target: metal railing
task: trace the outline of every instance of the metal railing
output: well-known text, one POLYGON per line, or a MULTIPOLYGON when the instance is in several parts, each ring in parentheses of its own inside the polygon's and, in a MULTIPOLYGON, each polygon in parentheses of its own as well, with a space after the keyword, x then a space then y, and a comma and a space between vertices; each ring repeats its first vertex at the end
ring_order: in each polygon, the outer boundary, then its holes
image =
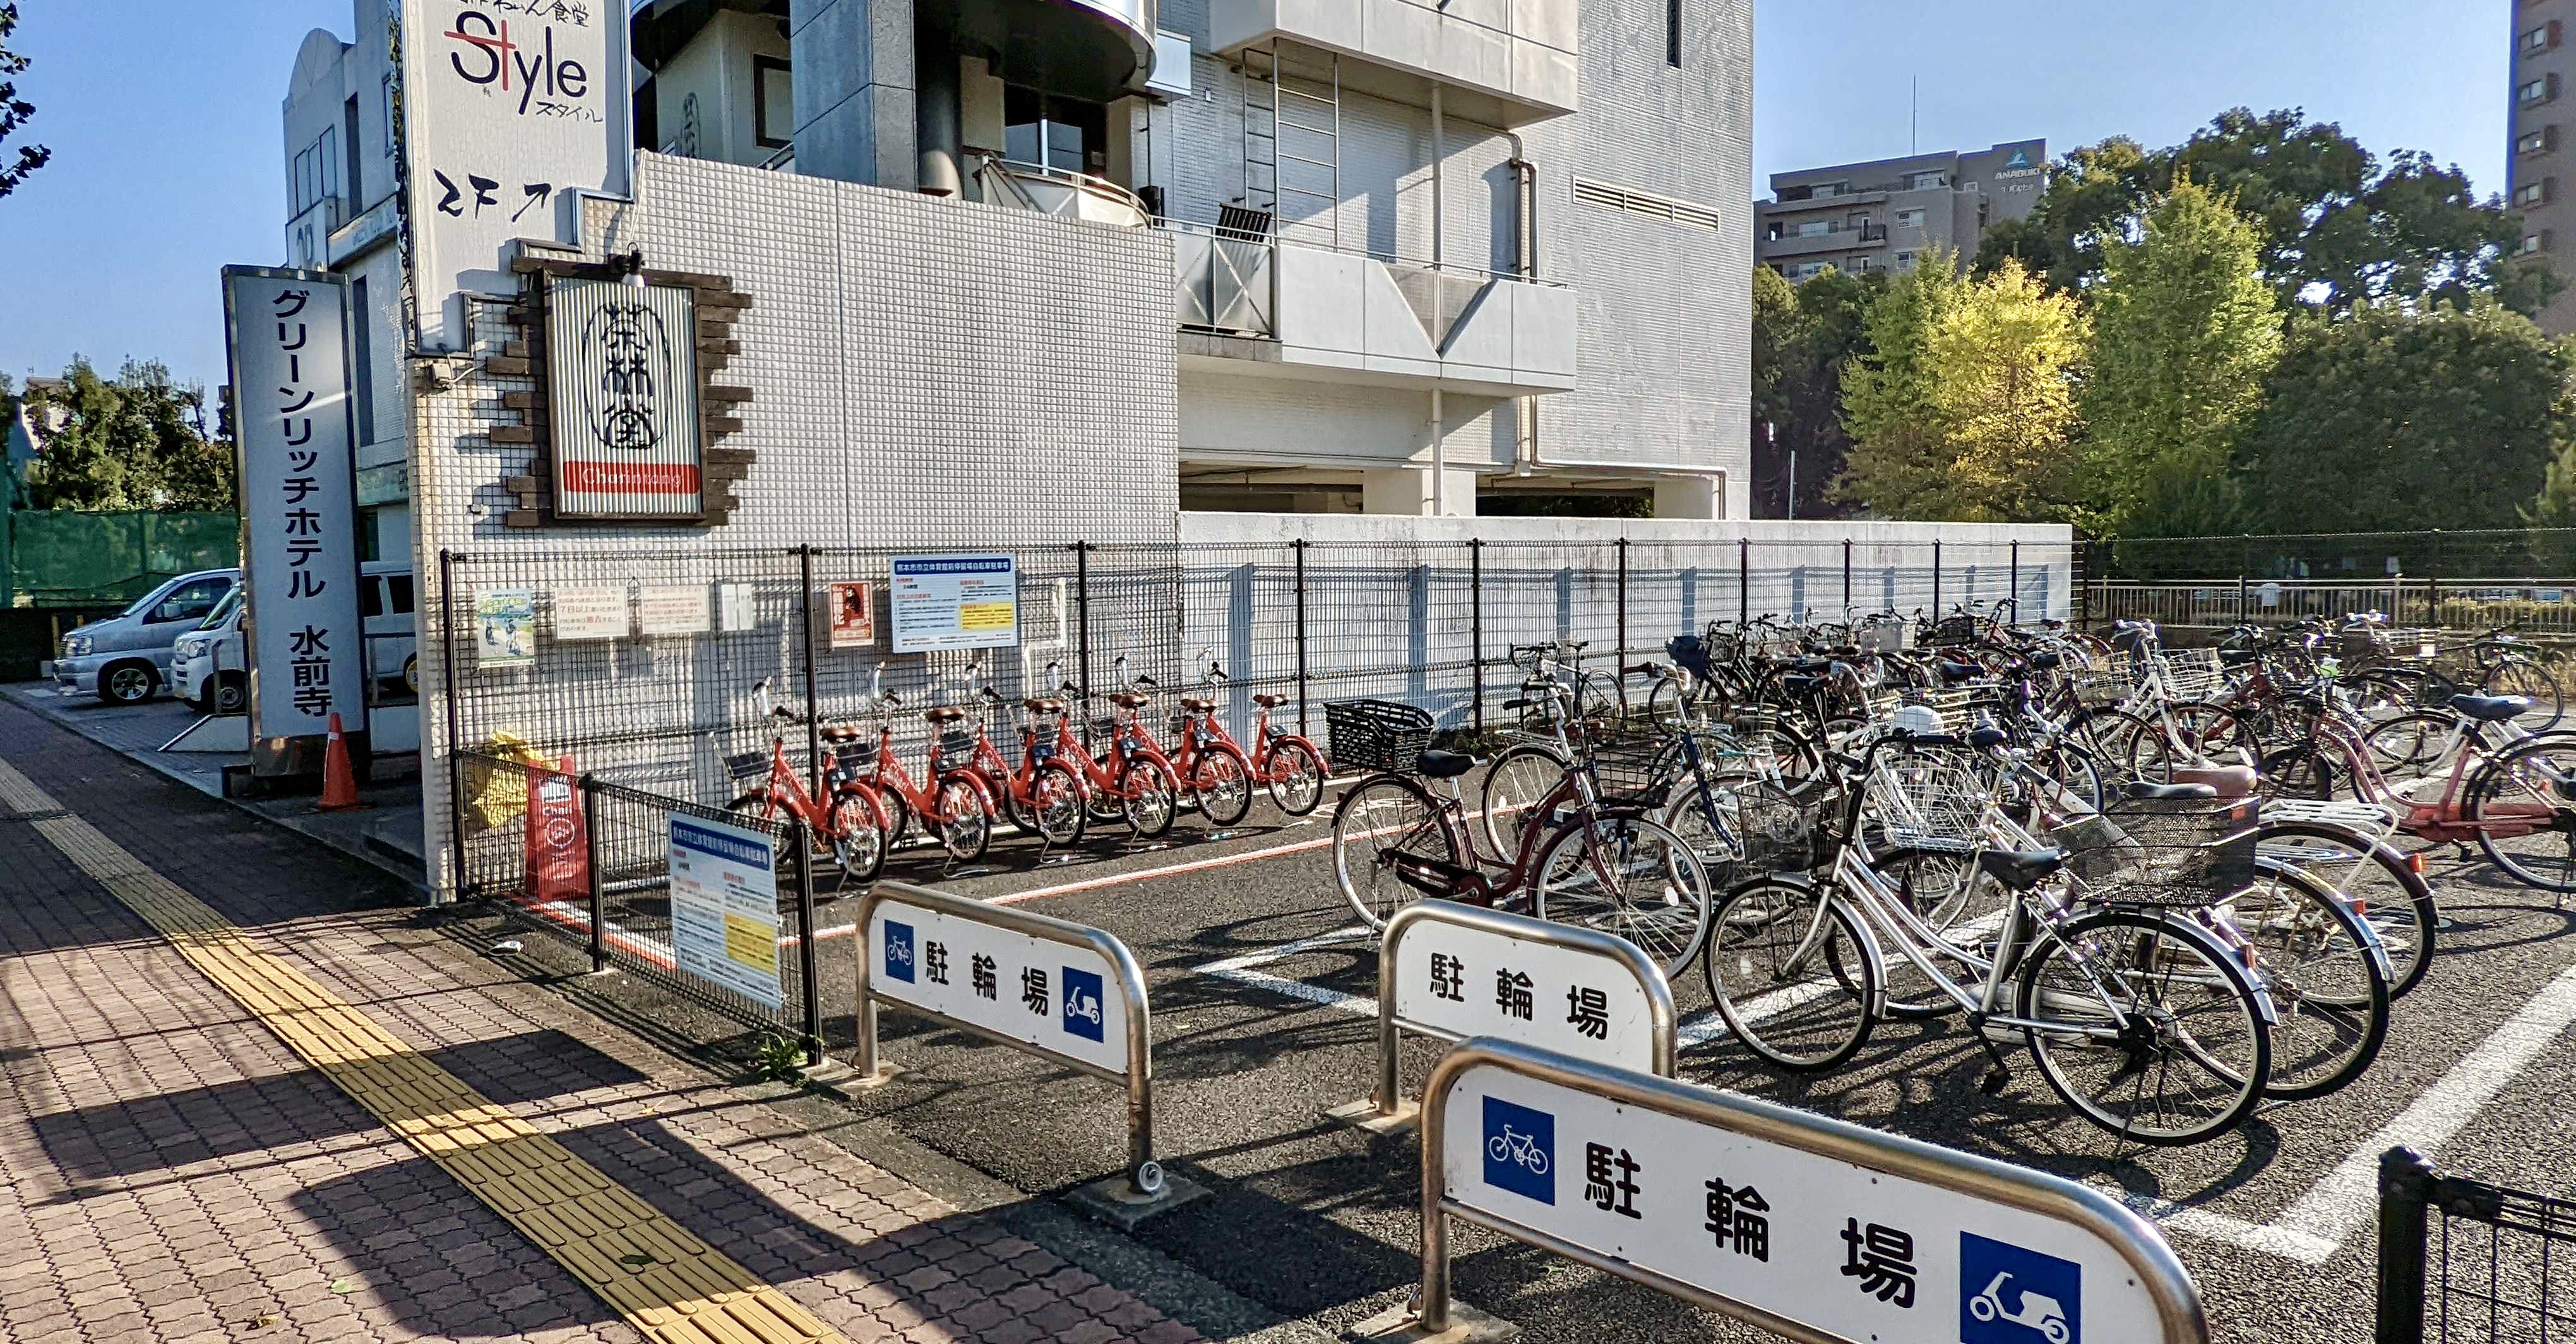
POLYGON ((2576 1338, 2576 1285, 2558 1286, 2576 1252, 2576 1202, 2512 1189, 2440 1171, 2412 1149, 2397 1146, 2381 1156, 2376 1344, 2423 1344, 2426 1339, 2521 1344, 2576 1338))
POLYGON ((1127 227, 1145 227, 1152 218, 1141 200, 1125 187, 1091 174, 981 155, 975 173, 987 204, 1010 206, 1054 217, 1084 220, 1127 227))

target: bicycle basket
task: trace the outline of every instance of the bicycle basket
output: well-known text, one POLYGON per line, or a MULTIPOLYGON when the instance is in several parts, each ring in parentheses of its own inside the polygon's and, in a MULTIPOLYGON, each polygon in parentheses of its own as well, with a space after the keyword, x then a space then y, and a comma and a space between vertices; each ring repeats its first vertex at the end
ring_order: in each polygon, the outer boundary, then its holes
POLYGON ((1744 851, 1744 873, 1803 871, 1815 866, 1821 807, 1758 781, 1745 781, 1721 792, 1720 804, 1744 851))
POLYGON ((1892 845, 1953 844, 1975 840, 1990 796, 1989 785, 1966 759, 1946 753, 1892 752, 1877 757, 1867 783, 1866 815, 1874 816, 1886 840, 1892 845))
POLYGON ((2135 689, 2131 679, 2122 672, 2102 670, 2079 669, 2068 673, 2067 681, 2076 703, 2085 708, 2097 709, 2117 706, 2129 698, 2135 689))
POLYGON ((1097 742, 1115 742, 1120 728, 1119 720, 1114 716, 1096 716, 1089 719, 1087 725, 1087 732, 1097 742))
POLYGON ((1668 641, 1666 651, 1675 666, 1704 681, 1712 677, 1709 649, 1705 641, 1695 634, 1681 634, 1668 641))
POLYGON ((2218 903, 2249 885, 2255 877, 2257 800, 2248 798, 2215 805, 2206 800, 2125 802, 2112 812, 2081 817, 2052 829, 2048 839, 2068 853, 2068 871, 2076 878, 2082 898, 2110 904, 2197 907, 2218 903))
POLYGON ((745 780, 767 775, 771 769, 772 753, 766 749, 726 755, 722 759, 728 778, 735 780, 745 780))
POLYGON ((938 740, 938 752, 945 763, 956 764, 971 759, 977 752, 978 736, 969 730, 943 733, 938 740))
POLYGON ((1399 702, 1364 699, 1325 702, 1331 758, 1338 766, 1377 771, 1410 771, 1417 765, 1434 732, 1433 718, 1427 711, 1399 702))
POLYGON ((2202 700, 2215 698, 2225 687, 2223 664, 2216 648, 2201 648, 2161 656, 2167 688, 2175 698, 2185 700, 2202 700))
POLYGON ((1944 617, 1933 624, 1924 643, 1931 647, 1950 647, 1974 644, 1978 639, 1978 620, 1973 616, 1963 614, 1944 617))
POLYGON ((1668 740, 1660 735, 1603 735, 1589 742, 1588 761, 1604 803, 1614 806, 1658 806, 1670 794, 1670 786, 1681 759, 1677 751, 1668 750, 1668 740))

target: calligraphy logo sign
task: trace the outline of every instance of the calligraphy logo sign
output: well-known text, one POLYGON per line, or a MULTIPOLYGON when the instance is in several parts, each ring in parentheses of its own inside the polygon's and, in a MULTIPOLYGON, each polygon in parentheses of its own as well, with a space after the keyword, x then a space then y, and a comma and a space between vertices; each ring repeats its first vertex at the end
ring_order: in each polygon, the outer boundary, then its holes
POLYGON ((553 276, 547 290, 548 363, 555 511, 560 518, 695 519, 703 514, 694 291, 678 286, 636 286, 614 281, 553 276))

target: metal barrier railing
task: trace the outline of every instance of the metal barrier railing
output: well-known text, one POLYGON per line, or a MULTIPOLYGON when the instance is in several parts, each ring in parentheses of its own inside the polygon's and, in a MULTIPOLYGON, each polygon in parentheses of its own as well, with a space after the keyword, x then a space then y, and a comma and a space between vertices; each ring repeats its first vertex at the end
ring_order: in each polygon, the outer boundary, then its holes
POLYGON ((2576 1286, 2554 1286, 2552 1274, 2563 1275, 2576 1248, 2576 1201, 2520 1191, 2442 1172, 2412 1148, 2396 1147, 2381 1155, 2376 1344, 2421 1344, 2424 1340, 2513 1342, 2576 1338, 2576 1286))
POLYGON ((1399 1045, 1403 1031, 1454 1043, 1477 1037, 1510 1040, 1663 1077, 1674 1076, 1676 1009, 1663 969, 1634 944, 1612 934, 1444 900, 1427 899, 1408 905, 1388 920, 1381 937, 1378 970, 1379 1077, 1372 1096, 1329 1110, 1327 1117, 1371 1133, 1393 1134, 1413 1127, 1420 1109, 1402 1097, 1399 1045))
POLYGON ((1949 1339, 1985 1344, 2036 1338, 2104 1344, 2206 1344, 2209 1329, 2191 1279, 2154 1225, 2103 1193, 2061 1178, 1739 1095, 1603 1066, 1511 1043, 1475 1039, 1452 1050, 1425 1087, 1422 1120, 1420 1299, 1358 1325, 1358 1339, 1420 1338, 1459 1328, 1466 1337, 1499 1338, 1509 1327, 1451 1301, 1447 1219, 1457 1218, 1794 1340, 1949 1339), (1475 1119, 1453 1125, 1463 1104, 1475 1119))
POLYGON ((1141 969, 1122 941, 1099 929, 901 882, 884 882, 863 897, 855 918, 864 940, 855 964, 856 1087, 880 1086, 901 1072, 879 1059, 876 1012, 880 1004, 1038 1056, 1046 1061, 1124 1087, 1130 1140, 1124 1173, 1075 1190, 1074 1198, 1125 1227, 1203 1196, 1204 1188, 1166 1172, 1153 1155, 1153 1127, 1150 1004, 1141 969), (1052 957, 1037 957, 1039 946, 1059 949, 1052 957))

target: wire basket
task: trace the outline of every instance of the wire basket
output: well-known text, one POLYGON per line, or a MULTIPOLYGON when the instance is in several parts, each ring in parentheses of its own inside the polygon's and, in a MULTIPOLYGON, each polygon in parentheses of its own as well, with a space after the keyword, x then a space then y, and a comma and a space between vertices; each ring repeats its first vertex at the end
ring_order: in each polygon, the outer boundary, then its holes
POLYGON ((2200 700, 2212 698, 2222 691, 2226 685, 2223 664, 2215 648, 2204 648, 2159 655, 2166 687, 2174 698, 2182 700, 2200 700))
POLYGON ((728 778, 739 781, 764 776, 770 772, 773 756, 771 750, 764 749, 740 753, 727 754, 722 759, 728 778))
POLYGON ((1726 791, 1723 798, 1728 820, 1742 846, 1747 873, 1805 871, 1816 865, 1822 809, 1817 802, 1803 800, 1767 783, 1748 780, 1726 791))
POLYGON ((1434 722, 1429 712, 1405 703, 1367 699, 1325 702, 1331 759, 1339 766, 1364 770, 1401 772, 1415 769, 1434 732, 1434 722))
POLYGON ((1989 783, 1967 757, 1945 752, 1884 752, 1874 762, 1866 785, 1865 814, 1874 816, 1886 841, 1891 845, 1960 844, 1975 841, 1991 795, 1989 783))
POLYGON ((976 755, 978 746, 978 735, 970 730, 946 732, 940 735, 937 741, 938 752, 944 763, 955 764, 971 759, 976 755))
POLYGON ((2197 907, 2220 903, 2250 885, 2256 876, 2258 800, 2249 798, 2216 805, 2200 800, 2125 803, 2110 813, 2085 816, 2053 828, 2048 839, 2068 854, 2067 869, 2076 878, 2081 898, 2108 904, 2197 907))
POLYGON ((1962 614, 1945 617, 1931 624, 1922 642, 1927 647, 1952 647, 1975 644, 1979 637, 1977 617, 1962 614))
POLYGON ((2134 692, 2134 683, 2125 673, 2107 670, 2078 669, 2067 673, 2067 684, 2076 703, 2084 708, 2099 709, 2115 707, 2129 699, 2134 692))
POLYGON ((1680 753, 1666 736, 1631 734, 1600 734, 1587 743, 1586 759, 1605 804, 1654 807, 1669 797, 1673 780, 1682 762, 1680 753))

